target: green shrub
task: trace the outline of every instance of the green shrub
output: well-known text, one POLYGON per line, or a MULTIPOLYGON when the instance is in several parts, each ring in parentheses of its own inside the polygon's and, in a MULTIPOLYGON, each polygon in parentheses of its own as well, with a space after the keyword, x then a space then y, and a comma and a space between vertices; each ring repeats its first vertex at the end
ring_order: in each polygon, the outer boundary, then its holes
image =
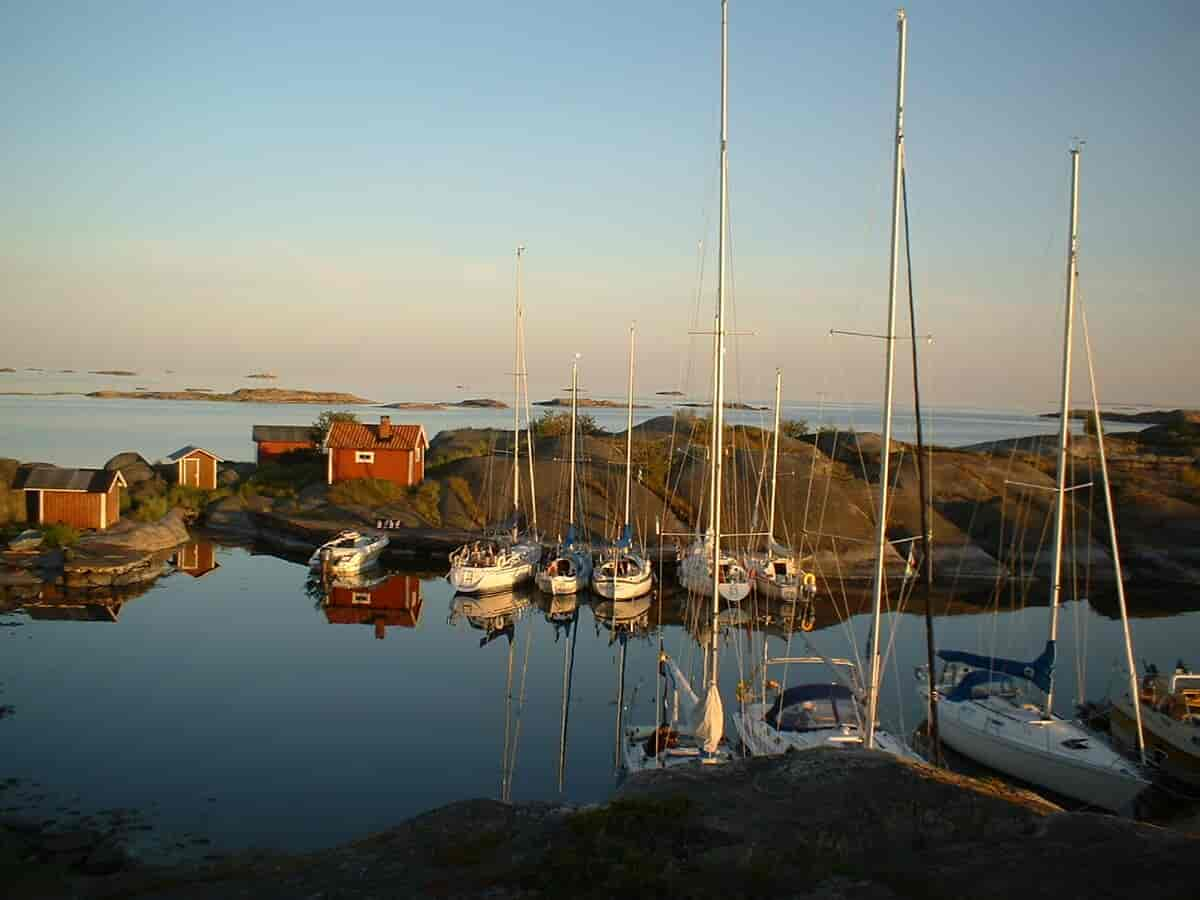
POLYGON ((209 501, 207 491, 196 487, 176 484, 171 486, 167 492, 166 499, 168 509, 175 508, 182 508, 190 512, 201 512, 209 501))
POLYGON ((134 519, 144 522, 155 522, 162 518, 171 509, 166 496, 161 495, 145 498, 135 506, 132 513, 134 519))
MULTIPOLYGON (((533 430, 536 438, 548 438, 569 435, 570 429, 570 414, 566 412, 555 412, 551 410, 545 410, 533 424, 533 430)), ((598 426, 593 416, 577 412, 577 427, 582 435, 599 435, 607 433, 598 426)))
POLYGON ((479 525, 485 525, 484 518, 479 509, 468 482, 464 479, 458 476, 447 479, 446 484, 453 495, 459 500, 471 521, 479 525))
POLYGON ((119 493, 119 510, 122 515, 128 513, 132 506, 132 499, 127 490, 121 489, 119 493))
POLYGON ((326 410, 321 413, 312 425, 312 438, 320 447, 334 422, 357 422, 358 418, 354 413, 326 410))
POLYGON ((244 497, 259 495, 275 497, 294 497, 305 487, 311 484, 324 482, 326 478, 326 467, 322 462, 299 463, 289 463, 270 462, 260 465, 248 480, 241 482, 240 491, 244 497))
POLYGON ((54 548, 74 546, 78 542, 80 535, 77 529, 69 525, 61 523, 57 523, 44 527, 43 532, 43 546, 54 548))
POLYGON ((437 481, 430 480, 409 489, 409 493, 414 510, 421 516, 435 526, 442 524, 439 503, 440 499, 441 487, 437 481))
POLYGON ((355 505, 374 507, 397 501, 405 496, 405 489, 391 481, 371 478, 358 478, 337 483, 329 489, 329 498, 331 503, 342 506, 355 505))
POLYGON ((795 439, 799 439, 808 433, 809 430, 807 421, 802 419, 788 419, 780 421, 780 433, 785 437, 795 439))
POLYGON ((488 441, 479 441, 464 445, 453 445, 437 449, 428 456, 426 462, 426 473, 440 467, 461 459, 482 457, 487 455, 490 449, 488 441))

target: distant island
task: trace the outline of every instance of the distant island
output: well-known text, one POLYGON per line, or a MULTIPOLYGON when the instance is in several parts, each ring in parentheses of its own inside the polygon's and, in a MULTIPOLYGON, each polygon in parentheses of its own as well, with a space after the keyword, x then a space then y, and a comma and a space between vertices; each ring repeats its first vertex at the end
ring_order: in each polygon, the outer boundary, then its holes
POLYGON ((58 374, 75 374, 77 370, 69 369, 58 370, 58 374))
POLYGON ((474 398, 455 402, 429 401, 401 401, 388 404, 382 404, 381 408, 407 410, 442 411, 453 408, 480 408, 503 409, 509 408, 507 404, 501 401, 488 398, 474 398))
POLYGON ((134 371, 115 369, 109 370, 91 370, 88 374, 98 375, 119 376, 136 376, 138 373, 134 371))
POLYGON ((87 393, 83 396, 99 399, 199 400, 222 402, 237 402, 360 405, 370 405, 371 401, 349 393, 283 389, 277 388, 242 388, 229 393, 218 393, 205 389, 178 391, 136 391, 132 392, 104 390, 87 393))
POLYGON ((0 368, 0 373, 15 373, 16 369, 8 367, 0 368))
MULTIPOLYGON (((724 409, 750 411, 763 411, 770 408, 766 406, 758 406, 737 402, 728 402, 724 404, 724 409)), ((675 404, 680 407, 695 408, 706 408, 712 405, 708 403, 690 402, 675 404)))
POLYGON ((278 378, 277 374, 270 372, 258 372, 256 373, 251 373, 243 376, 248 379, 259 379, 274 380, 278 378))
MULTIPOLYGON (((628 403, 610 400, 603 400, 579 398, 577 405, 583 408, 627 408, 628 403)), ((569 398, 554 398, 549 400, 536 401, 531 405, 551 407, 569 407, 571 403, 569 398)), ((633 408, 650 408, 643 404, 635 404, 633 408)))
MULTIPOLYGON (((1190 423, 1200 423, 1200 410, 1176 409, 1174 410, 1157 410, 1135 413, 1124 413, 1102 410, 1100 416, 1102 420, 1151 425, 1190 423)), ((1071 409, 1068 414, 1071 420, 1087 420, 1092 414, 1091 409, 1071 409)), ((1058 412, 1043 413, 1038 418, 1057 419, 1061 416, 1058 412)))
POLYGON ((667 391, 659 391, 655 392, 656 396, 684 396, 684 392, 676 390, 669 390, 667 391))

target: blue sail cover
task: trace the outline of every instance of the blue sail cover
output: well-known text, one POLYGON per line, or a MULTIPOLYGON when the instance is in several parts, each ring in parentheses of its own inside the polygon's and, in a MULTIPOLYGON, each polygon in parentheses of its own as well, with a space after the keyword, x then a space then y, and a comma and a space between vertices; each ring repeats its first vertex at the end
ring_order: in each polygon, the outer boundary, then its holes
POLYGON ((569 526, 565 542, 565 546, 570 547, 576 543, 577 539, 576 529, 574 523, 569 526))
POLYGON ((971 700, 973 687, 995 680, 998 675, 1020 678, 1032 683, 1045 692, 1049 692, 1055 659, 1055 641, 1048 641, 1042 654, 1031 662, 984 656, 953 650, 939 650, 936 655, 946 662, 960 662, 977 669, 963 678, 946 699, 952 701, 971 700))
POLYGON ((632 526, 629 522, 624 525, 621 537, 617 544, 618 549, 629 549, 632 545, 633 541, 632 526))

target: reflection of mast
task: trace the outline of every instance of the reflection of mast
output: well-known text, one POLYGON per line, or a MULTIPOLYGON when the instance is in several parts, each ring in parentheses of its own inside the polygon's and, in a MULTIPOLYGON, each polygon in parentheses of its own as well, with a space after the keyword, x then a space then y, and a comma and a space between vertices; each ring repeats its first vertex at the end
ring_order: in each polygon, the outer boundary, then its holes
POLYGON ((515 627, 509 634, 509 647, 506 682, 505 725, 505 740, 502 757, 501 799, 505 802, 511 802, 512 781, 515 770, 520 733, 521 717, 525 695, 525 688, 533 629, 528 631, 519 691, 514 715, 512 690, 514 653, 515 647, 515 627))
POLYGON ((623 759, 622 746, 623 724, 624 692, 627 636, 623 632, 618 634, 619 647, 618 682, 615 742, 614 769, 618 771, 622 768, 623 759))
POLYGON ((565 639, 562 702, 560 730, 558 778, 558 788, 561 794, 564 788, 568 727, 571 687, 573 679, 574 657, 572 638, 578 618, 578 605, 571 619, 564 626, 565 639))

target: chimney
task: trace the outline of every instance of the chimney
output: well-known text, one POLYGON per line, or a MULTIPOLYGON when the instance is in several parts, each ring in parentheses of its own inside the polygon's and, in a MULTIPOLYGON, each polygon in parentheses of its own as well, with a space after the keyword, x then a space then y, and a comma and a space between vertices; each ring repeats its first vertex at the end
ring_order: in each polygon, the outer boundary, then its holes
POLYGON ((392 427, 389 416, 381 416, 378 428, 378 438, 383 441, 391 440, 392 435, 392 427))

